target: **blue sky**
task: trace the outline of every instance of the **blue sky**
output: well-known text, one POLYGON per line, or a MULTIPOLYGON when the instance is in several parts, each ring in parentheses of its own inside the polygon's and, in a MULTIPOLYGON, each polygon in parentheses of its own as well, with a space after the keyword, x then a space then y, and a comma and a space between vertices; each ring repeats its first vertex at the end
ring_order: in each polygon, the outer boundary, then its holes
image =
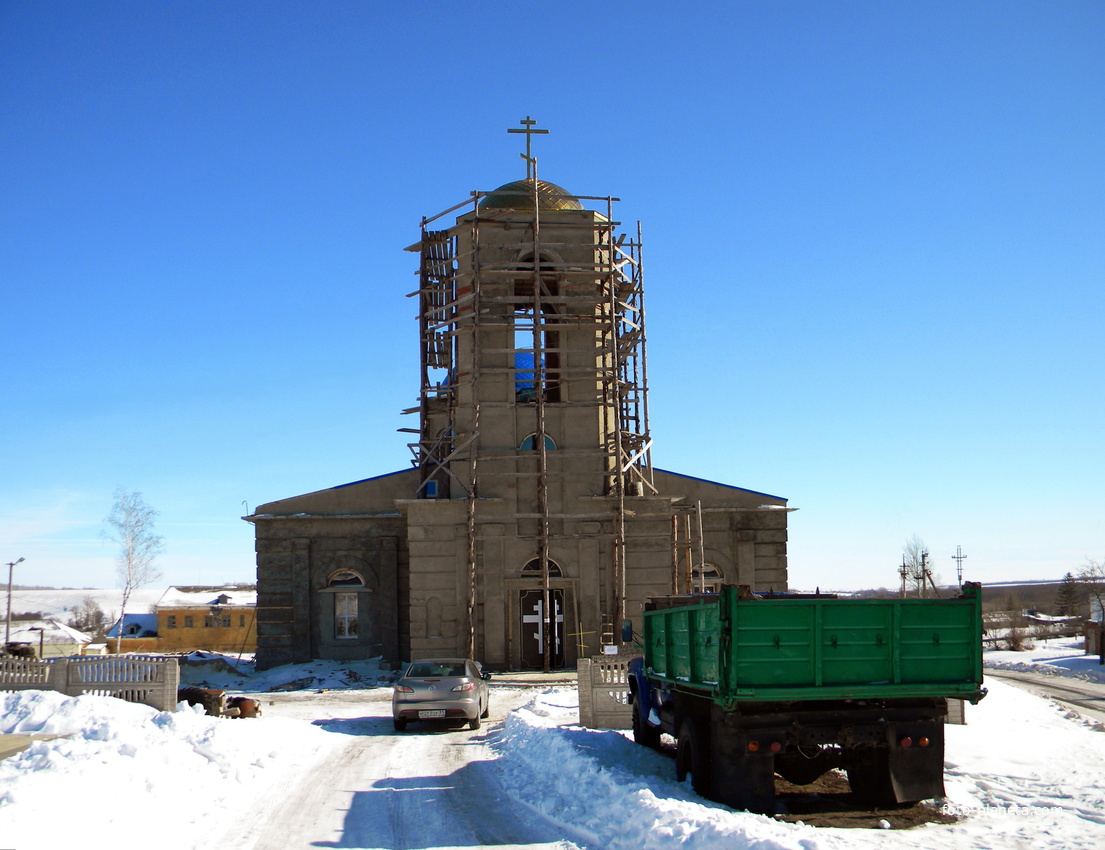
POLYGON ((966 552, 965 577, 986 582, 1057 577, 1105 554, 1103 335, 1105 298, 1105 6, 1095 2, 913 3, 878 2, 417 4, 8 2, 0 5, 0 304, 5 328, 0 359, 0 562, 23 558, 16 582, 111 586, 114 550, 99 537, 116 486, 139 490, 160 513, 165 583, 226 582, 253 577, 252 527, 238 518, 257 504, 407 467, 404 408, 414 405, 418 382, 412 244, 421 218, 524 175, 519 138, 504 131, 529 114, 552 133, 534 140, 541 176, 579 194, 619 196, 622 221, 643 221, 654 459, 657 466, 789 498, 791 583, 804 587, 895 586, 903 543, 915 534, 928 543, 937 574, 953 580, 955 546, 966 552))

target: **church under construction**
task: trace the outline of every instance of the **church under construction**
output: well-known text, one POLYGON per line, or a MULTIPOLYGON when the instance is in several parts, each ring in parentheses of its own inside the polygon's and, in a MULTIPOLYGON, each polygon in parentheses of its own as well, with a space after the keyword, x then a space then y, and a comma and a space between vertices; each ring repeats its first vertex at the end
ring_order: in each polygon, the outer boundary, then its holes
POLYGON ((421 223, 421 239, 409 249, 419 256, 418 315, 420 385, 411 436, 412 463, 407 469, 261 505, 246 519, 256 527, 259 668, 314 658, 410 660, 432 656, 471 656, 493 669, 560 668, 618 641, 622 618, 637 619, 647 596, 714 589, 723 583, 782 589, 787 585, 787 512, 785 499, 654 468, 649 419, 644 290, 640 230, 620 230, 613 197, 576 195, 537 177, 536 161, 529 156, 533 121, 522 121, 527 143, 527 177, 472 197, 421 223))

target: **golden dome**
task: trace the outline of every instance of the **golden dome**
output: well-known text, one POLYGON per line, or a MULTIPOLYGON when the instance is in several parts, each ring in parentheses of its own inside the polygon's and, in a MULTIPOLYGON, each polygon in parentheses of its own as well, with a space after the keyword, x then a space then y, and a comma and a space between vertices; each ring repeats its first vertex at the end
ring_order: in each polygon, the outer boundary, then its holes
MULTIPOLYGON (((500 209, 533 210, 534 181, 530 179, 522 179, 505 184, 484 197, 479 204, 480 209, 500 209)), ((543 211, 582 210, 582 206, 576 198, 561 187, 549 182, 538 180, 536 186, 538 208, 543 211)))

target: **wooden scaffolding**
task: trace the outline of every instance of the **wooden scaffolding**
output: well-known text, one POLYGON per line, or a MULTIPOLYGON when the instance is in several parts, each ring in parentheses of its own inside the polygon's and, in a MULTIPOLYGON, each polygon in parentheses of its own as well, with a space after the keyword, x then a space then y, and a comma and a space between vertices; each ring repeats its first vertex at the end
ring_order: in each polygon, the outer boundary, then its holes
MULTIPOLYGON (((581 518, 579 514, 560 515, 549 505, 550 480, 567 472, 549 465, 546 414, 551 407, 599 406, 601 442, 598 452, 608 504, 587 519, 597 521, 610 553, 609 587, 605 589, 603 632, 614 633, 626 613, 626 496, 654 494, 647 400, 648 392, 641 232, 639 222, 633 235, 618 232, 613 196, 574 196, 575 200, 606 210, 593 218, 593 263, 557 262, 548 258, 556 256, 566 227, 554 214, 542 214, 535 163, 527 184, 533 196, 511 213, 510 227, 526 230, 529 256, 507 262, 482 251, 486 229, 504 227, 503 221, 480 207, 490 192, 473 192, 470 199, 421 222, 421 241, 411 249, 420 252, 418 298, 421 381, 419 406, 404 412, 420 414, 420 428, 402 429, 419 437, 410 446, 419 475, 418 498, 463 497, 466 501, 467 598, 465 602, 465 642, 470 658, 477 653, 477 542, 481 484, 503 474, 518 476, 517 486, 535 488, 537 513, 517 516, 531 528, 547 600, 550 587, 550 543, 556 540, 553 520, 581 518), (481 412, 491 406, 532 405, 535 415, 536 472, 521 473, 481 439, 481 412), (570 326, 591 328, 595 342, 594 365, 585 369, 566 365, 556 347, 557 333, 570 326), (481 351, 482 329, 508 321, 513 330, 515 362, 505 367, 488 367, 502 351, 481 351), (481 382, 505 368, 531 385, 522 400, 489 399, 481 391, 481 382), (579 401, 560 389, 575 381, 598 382, 597 398, 579 401), (457 227, 434 230, 435 222, 457 213, 457 227), (532 285, 507 287, 503 283, 528 278, 532 285), (459 239, 460 227, 467 227, 468 238, 459 239), (531 342, 520 342, 526 332, 531 342)), ((545 668, 550 666, 551 641, 544 640, 545 668)), ((573 218, 570 227, 580 228, 580 218, 573 218)), ((576 449, 594 456, 595 449, 576 449)))

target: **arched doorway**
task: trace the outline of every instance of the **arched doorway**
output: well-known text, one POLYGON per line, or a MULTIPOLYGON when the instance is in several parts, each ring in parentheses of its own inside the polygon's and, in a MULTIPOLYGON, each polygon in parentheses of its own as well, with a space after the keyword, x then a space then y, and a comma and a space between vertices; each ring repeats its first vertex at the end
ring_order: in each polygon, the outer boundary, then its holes
MULTIPOLYGON (((545 662, 546 642, 549 648, 549 663, 552 668, 564 667, 564 589, 551 588, 546 599, 546 591, 540 586, 543 579, 540 559, 535 558, 529 561, 521 570, 521 578, 531 580, 537 586, 520 590, 520 613, 521 659, 523 667, 543 669, 545 662)), ((562 578, 562 572, 558 564, 549 559, 548 565, 550 578, 562 578)))

